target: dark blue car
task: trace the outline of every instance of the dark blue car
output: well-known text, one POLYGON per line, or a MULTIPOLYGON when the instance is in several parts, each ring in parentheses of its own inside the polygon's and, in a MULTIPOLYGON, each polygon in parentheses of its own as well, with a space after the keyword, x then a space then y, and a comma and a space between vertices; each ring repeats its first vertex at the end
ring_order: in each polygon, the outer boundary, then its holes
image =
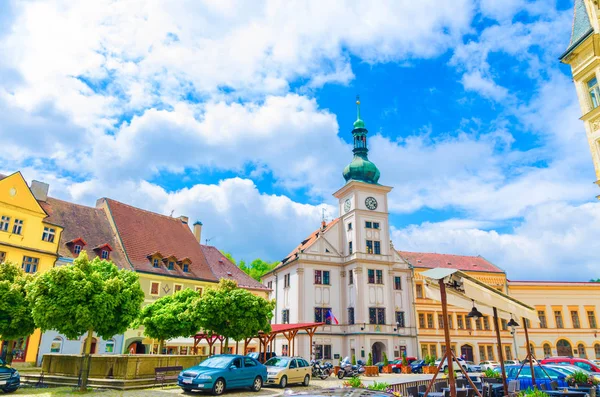
POLYGON ((215 355, 205 360, 198 365, 184 370, 178 375, 178 384, 184 391, 188 392, 193 390, 206 391, 210 391, 214 395, 221 395, 226 389, 241 388, 249 388, 256 392, 260 391, 267 378, 267 368, 262 364, 253 358, 247 356, 227 355, 215 355))
POLYGON ((14 392, 19 388, 20 384, 20 377, 19 373, 16 369, 9 366, 0 358, 0 388, 3 392, 8 393, 14 392))

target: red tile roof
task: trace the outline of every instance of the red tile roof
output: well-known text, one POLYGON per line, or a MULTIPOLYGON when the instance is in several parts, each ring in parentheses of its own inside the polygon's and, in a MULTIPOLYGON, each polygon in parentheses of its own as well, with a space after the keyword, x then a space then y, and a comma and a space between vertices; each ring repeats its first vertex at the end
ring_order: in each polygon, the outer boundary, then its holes
POLYGON ((274 268, 276 269, 297 258, 298 254, 308 247, 323 233, 328 230, 338 222, 341 218, 336 218, 326 225, 324 229, 320 228, 309 235, 309 237, 304 240, 288 255, 282 260, 280 264, 279 264, 274 268))
POLYGON ((504 273, 504 271, 480 256, 468 256, 447 254, 429 253, 418 253, 414 252, 398 251, 399 255, 415 268, 448 268, 466 271, 492 272, 497 273, 504 273))
POLYGON ((202 250, 213 274, 218 279, 224 278, 229 279, 233 279, 237 281, 239 286, 242 287, 255 289, 268 290, 265 286, 248 275, 221 253, 216 247, 205 245, 201 245, 202 250))
POLYGON ((64 229, 60 236, 58 247, 58 254, 62 257, 73 258, 77 256, 73 254, 67 243, 80 238, 84 240, 86 244, 83 248, 87 253, 90 260, 99 255, 93 250, 96 247, 107 244, 112 248, 109 258, 120 268, 132 269, 125 257, 125 256, 118 243, 115 235, 108 220, 106 213, 102 209, 84 206, 49 197, 45 202, 38 201, 48 216, 44 221, 57 225, 62 226, 64 229))
POLYGON ((120 238, 129 261, 137 271, 194 279, 198 279, 215 282, 219 280, 213 275, 199 244, 188 225, 183 223, 180 219, 162 215, 141 209, 110 199, 100 199, 106 201, 120 238), (174 270, 169 270, 163 265, 157 268, 153 267, 148 255, 159 251, 165 258, 173 255, 179 260, 188 257, 191 261, 188 272, 183 272, 181 267, 175 266, 174 270))

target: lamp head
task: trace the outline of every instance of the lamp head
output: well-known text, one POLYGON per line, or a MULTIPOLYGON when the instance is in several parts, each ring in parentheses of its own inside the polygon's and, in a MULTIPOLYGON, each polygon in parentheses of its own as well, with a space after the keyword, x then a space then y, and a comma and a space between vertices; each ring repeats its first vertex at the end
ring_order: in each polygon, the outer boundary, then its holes
POLYGON ((473 304, 472 310, 467 314, 467 318, 473 318, 476 320, 483 317, 483 315, 482 313, 478 311, 474 304, 474 300, 472 300, 473 304))
POLYGON ((509 322, 507 324, 508 327, 518 327, 519 325, 515 320, 511 318, 509 322))

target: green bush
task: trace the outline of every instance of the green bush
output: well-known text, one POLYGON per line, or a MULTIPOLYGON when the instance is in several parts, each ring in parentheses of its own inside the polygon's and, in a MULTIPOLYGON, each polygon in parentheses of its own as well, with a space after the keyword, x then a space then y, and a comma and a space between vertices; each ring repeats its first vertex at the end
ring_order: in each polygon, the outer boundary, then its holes
POLYGON ((352 355, 352 365, 357 365, 356 355, 352 355))
POLYGON ((372 366, 373 365, 372 354, 373 353, 369 353, 367 363, 366 365, 368 366, 372 366))
POLYGON ((348 380, 347 383, 350 386, 354 388, 358 388, 362 386, 363 386, 362 383, 361 379, 357 376, 354 376, 348 380))
POLYGON ((533 389, 530 387, 525 390, 520 392, 518 395, 520 397, 550 397, 544 391, 537 389, 533 389))
POLYGON ((484 377, 489 378, 501 378, 501 374, 498 372, 497 372, 490 368, 488 368, 484 373, 484 377))
POLYGON ((386 353, 384 351, 383 353, 383 362, 384 366, 388 366, 389 365, 389 361, 386 353))
POLYGON ((367 388, 370 390, 381 391, 385 391, 389 386, 389 384, 388 383, 380 382, 375 381, 373 384, 368 386, 367 388))

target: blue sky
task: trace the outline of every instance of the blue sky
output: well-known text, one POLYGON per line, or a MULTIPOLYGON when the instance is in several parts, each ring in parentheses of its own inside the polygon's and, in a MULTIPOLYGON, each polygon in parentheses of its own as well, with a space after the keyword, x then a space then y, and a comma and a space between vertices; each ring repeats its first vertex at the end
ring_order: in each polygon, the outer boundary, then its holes
POLYGON ((511 279, 585 280, 598 276, 596 257, 600 215, 594 172, 569 68, 556 60, 569 44, 573 2, 509 0, 390 2, 295 2, 269 1, 252 3, 185 1, 151 4, 142 1, 114 2, 0 2, 0 109, 1 173, 21 170, 27 178, 50 182, 51 195, 89 205, 105 196, 165 214, 185 214, 204 223, 204 238, 240 259, 280 260, 319 224, 323 208, 330 219, 337 216, 333 194, 344 182, 340 172, 351 159, 350 132, 356 116, 355 95, 361 96, 363 118, 370 132, 370 157, 381 169, 380 183, 395 187, 390 196, 392 238, 396 249, 482 255, 507 271, 511 279))

